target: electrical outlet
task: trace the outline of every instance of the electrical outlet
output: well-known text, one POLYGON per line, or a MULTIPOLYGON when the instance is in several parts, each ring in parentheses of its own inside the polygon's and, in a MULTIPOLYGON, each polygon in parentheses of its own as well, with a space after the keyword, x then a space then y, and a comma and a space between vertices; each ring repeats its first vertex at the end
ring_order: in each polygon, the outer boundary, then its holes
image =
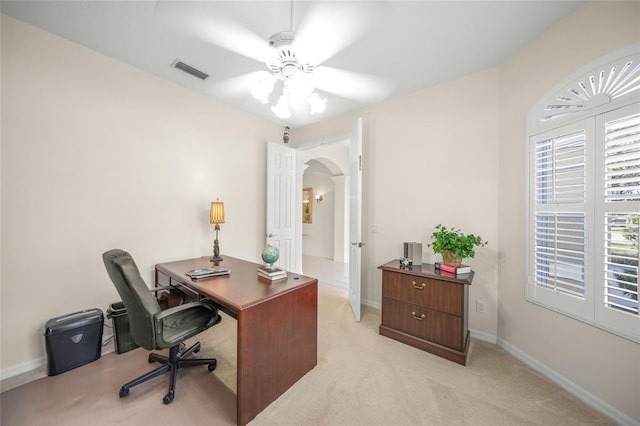
POLYGON ((485 314, 484 313, 486 312, 485 307, 485 303, 481 301, 476 301, 476 312, 485 314))

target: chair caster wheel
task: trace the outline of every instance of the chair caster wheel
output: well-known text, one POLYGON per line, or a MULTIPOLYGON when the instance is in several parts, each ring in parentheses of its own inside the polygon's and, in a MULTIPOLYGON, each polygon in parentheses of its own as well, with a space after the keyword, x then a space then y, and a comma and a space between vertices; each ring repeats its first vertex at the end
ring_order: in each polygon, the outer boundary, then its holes
POLYGON ((171 391, 165 395, 163 399, 163 402, 166 406, 166 404, 170 404, 173 401, 174 397, 174 393, 175 392, 171 391))
POLYGON ((153 363, 156 361, 152 358, 151 353, 148 358, 148 363, 153 363))
POLYGON ((194 350, 193 352, 196 353, 200 352, 200 348, 201 350, 200 346, 197 346, 194 350))
POLYGON ((119 397, 122 398, 128 396, 129 392, 129 389, 125 389, 124 387, 120 389, 119 393, 119 397))
POLYGON ((217 361, 215 361, 213 362, 208 364, 208 371, 211 372, 215 370, 217 366, 217 361))

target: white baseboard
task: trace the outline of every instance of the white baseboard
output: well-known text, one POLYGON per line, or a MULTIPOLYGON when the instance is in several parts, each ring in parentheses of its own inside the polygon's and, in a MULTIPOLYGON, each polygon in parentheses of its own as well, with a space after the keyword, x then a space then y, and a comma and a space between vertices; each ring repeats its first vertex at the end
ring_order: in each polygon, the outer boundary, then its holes
POLYGON ((488 343, 496 345, 497 343, 497 338, 495 335, 491 334, 481 331, 470 329, 470 333, 471 337, 488 343))
MULTIPOLYGON (((28 373, 32 373, 36 370, 41 369, 46 369, 47 359, 46 355, 41 357, 16 365, 0 370, 0 389, 4 389, 2 383, 19 375, 28 373)), ((114 346, 110 344, 109 336, 103 339, 103 344, 101 350, 101 356, 102 356, 115 351, 114 346)))
POLYGON ((3 381, 12 378, 21 374, 28 373, 38 369, 46 366, 46 356, 38 358, 13 366, 0 370, 0 380, 3 381))
MULTIPOLYGON (((589 406, 602 413, 621 425, 639 425, 638 421, 632 418, 573 382, 538 361, 516 347, 503 340, 498 338, 494 335, 485 332, 474 330, 470 330, 471 337, 496 345, 541 375, 582 401, 589 406)), ((7 368, 0 371, 0 382, 22 374, 27 373, 46 366, 46 356, 38 358, 7 368)), ((109 353, 114 351, 113 345, 107 345, 102 347, 102 355, 109 353)), ((365 305, 380 309, 380 304, 369 301, 364 301, 365 305)))
POLYGON ((365 300, 361 302, 363 303, 362 304, 370 307, 375 308, 379 310, 381 309, 381 303, 377 302, 373 302, 369 300, 365 300))
POLYGON ((605 401, 597 397, 588 391, 530 356, 516 347, 501 339, 497 339, 497 346, 501 348, 514 357, 519 360, 538 373, 560 387, 576 397, 589 406, 607 416, 620 425, 639 425, 638 421, 630 417, 605 401))

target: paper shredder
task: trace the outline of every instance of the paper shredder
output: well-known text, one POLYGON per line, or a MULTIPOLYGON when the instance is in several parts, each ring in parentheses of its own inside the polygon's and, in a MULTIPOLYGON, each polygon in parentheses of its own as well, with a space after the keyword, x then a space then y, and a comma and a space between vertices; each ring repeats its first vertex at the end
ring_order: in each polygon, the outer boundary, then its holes
POLYGON ((53 376, 94 361, 101 357, 102 340, 104 317, 102 310, 94 308, 50 319, 45 325, 45 341, 47 356, 48 375, 53 376))

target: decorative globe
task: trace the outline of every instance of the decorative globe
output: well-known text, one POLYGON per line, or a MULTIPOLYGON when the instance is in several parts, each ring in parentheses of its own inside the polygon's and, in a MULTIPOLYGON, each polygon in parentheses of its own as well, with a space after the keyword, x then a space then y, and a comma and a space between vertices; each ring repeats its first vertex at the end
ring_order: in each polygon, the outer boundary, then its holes
POLYGON ((266 245, 262 252, 262 260, 266 263, 268 268, 271 269, 273 264, 278 261, 279 257, 279 249, 271 245, 266 245))

